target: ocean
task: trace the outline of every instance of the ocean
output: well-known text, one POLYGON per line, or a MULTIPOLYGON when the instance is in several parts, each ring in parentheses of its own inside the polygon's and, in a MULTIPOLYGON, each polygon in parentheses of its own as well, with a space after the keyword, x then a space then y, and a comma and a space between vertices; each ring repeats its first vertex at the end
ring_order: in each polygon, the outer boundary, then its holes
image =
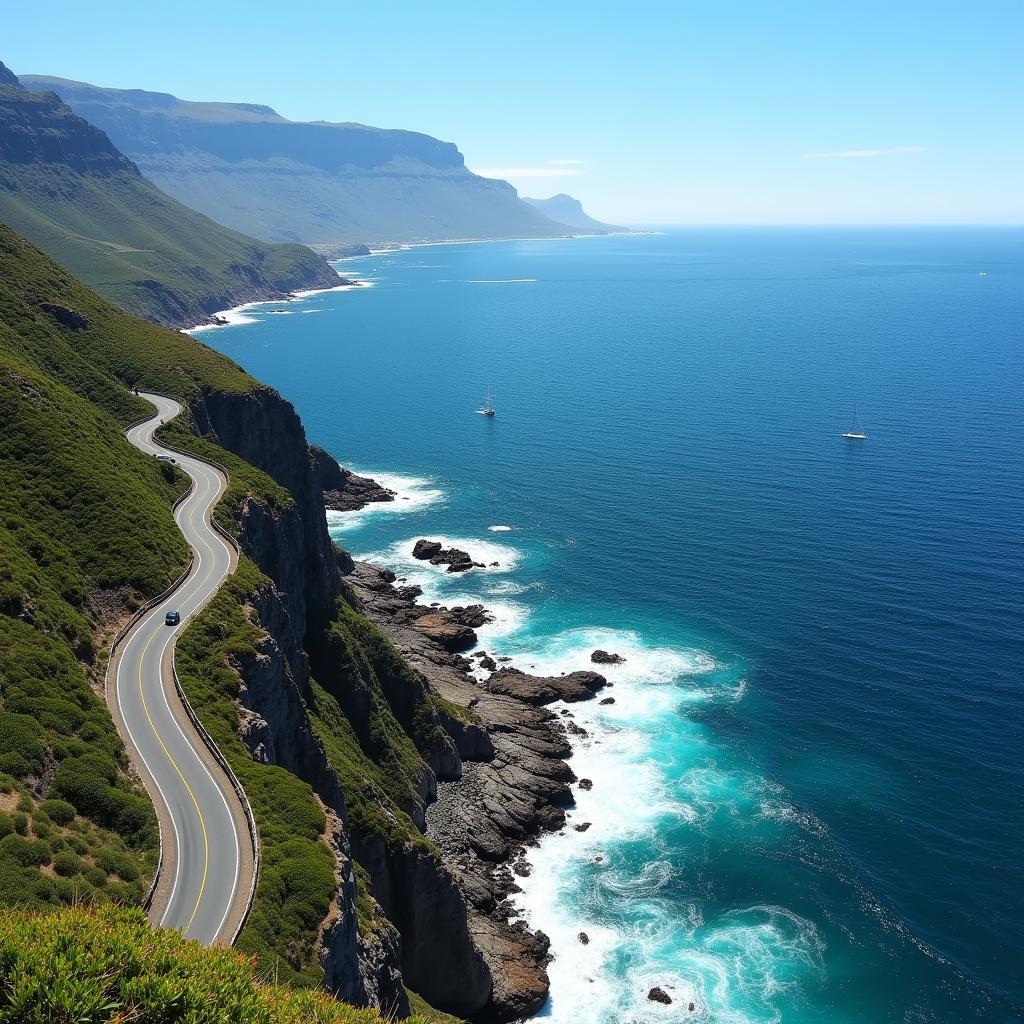
POLYGON ((598 646, 626 658, 606 671, 616 703, 571 706, 588 737, 577 744, 571 767, 595 785, 580 793, 565 832, 541 840, 516 911, 553 940, 548 1022, 1003 1022, 1024 1018, 1024 712, 1021 691, 1024 661, 1024 231, 1016 229, 682 229, 642 235, 421 247, 344 261, 337 266, 373 286, 248 308, 237 324, 200 335, 295 403, 312 442, 400 491, 398 502, 331 518, 333 536, 359 557, 382 561, 425 588, 427 601, 483 601, 497 616, 481 633, 481 647, 541 673, 587 668, 598 646), (457 542, 489 568, 454 578, 410 558, 417 537, 457 542), (856 407, 867 441, 843 441, 856 407), (497 416, 476 415, 491 385, 497 416), (653 985, 669 994, 671 1006, 646 998, 653 985))

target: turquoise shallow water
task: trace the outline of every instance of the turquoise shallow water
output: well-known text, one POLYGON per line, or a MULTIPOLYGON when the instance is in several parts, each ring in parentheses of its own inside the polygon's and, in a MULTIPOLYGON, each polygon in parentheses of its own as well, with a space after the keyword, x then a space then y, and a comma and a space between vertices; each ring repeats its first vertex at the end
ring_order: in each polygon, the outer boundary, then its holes
POLYGON ((544 1014, 553 1021, 1012 1021, 1023 1015, 1024 881, 1018 854, 1024 835, 1024 716, 1021 705, 1024 484, 1022 390, 1024 375, 1024 233, 1016 230, 673 230, 660 235, 422 248, 345 262, 374 286, 251 310, 251 322, 202 335, 295 402, 311 438, 357 469, 391 475, 406 501, 333 521, 336 538, 359 555, 377 557, 424 584, 431 599, 480 598, 498 613, 480 643, 537 670, 582 668, 597 645, 624 654, 626 663, 609 671, 616 703, 571 709, 590 735, 573 756, 576 773, 595 780, 572 818, 592 825, 542 842, 519 909, 553 938, 552 999, 544 1014), (498 567, 454 580, 410 560, 416 537, 449 537, 498 567), (856 402, 869 441, 841 442, 856 402), (492 421, 473 414, 490 383, 499 413, 492 421), (645 1000, 654 983, 674 997, 667 1009, 645 1000))

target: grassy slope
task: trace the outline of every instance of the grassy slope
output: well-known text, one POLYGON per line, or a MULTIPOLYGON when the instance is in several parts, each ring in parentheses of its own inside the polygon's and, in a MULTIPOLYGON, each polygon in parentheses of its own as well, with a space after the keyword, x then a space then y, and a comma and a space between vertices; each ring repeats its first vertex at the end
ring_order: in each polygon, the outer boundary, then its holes
MULTIPOLYGON (((125 389, 135 383, 187 398, 202 386, 243 394, 262 387, 234 364, 191 338, 137 320, 90 292, 28 243, 0 225, 0 470, 7 485, 0 497, 0 744, 13 779, 0 782, 0 833, 0 903, 35 906, 109 898, 138 903, 152 859, 155 835, 151 808, 127 779, 124 751, 96 689, 103 673, 89 593, 126 588, 136 601, 161 589, 184 565, 186 548, 170 517, 170 505, 185 483, 124 443, 122 426, 152 408, 125 389), (63 328, 41 304, 57 303, 89 318, 86 330, 63 328), (61 763, 48 793, 36 781, 53 770, 55 760, 61 763)), ((314 954, 314 939, 334 895, 333 856, 321 838, 325 817, 310 788, 279 767, 256 764, 238 738, 236 663, 253 655, 262 633, 248 616, 251 596, 270 582, 244 557, 237 572, 179 639, 177 667, 190 698, 246 788, 260 829, 263 857, 257 900, 239 945, 277 978, 301 987, 315 985, 322 976, 314 954)), ((319 662, 329 665, 310 708, 347 796, 354 827, 395 841, 428 845, 402 809, 413 801, 419 744, 430 743, 431 715, 411 700, 408 723, 401 724, 385 698, 385 687, 414 686, 396 652, 370 624, 342 601, 323 641, 319 662), (358 734, 341 707, 353 692, 366 693, 371 713, 358 734)), ((291 496, 260 471, 177 423, 164 427, 161 437, 227 465, 232 484, 215 513, 227 528, 246 493, 274 507, 291 502, 291 496)))
MULTIPOLYGON (((354 1009, 313 991, 295 992, 279 986, 263 984, 247 957, 225 949, 206 949, 172 931, 152 932, 142 912, 122 909, 93 912, 77 909, 44 916, 5 911, 0 913, 0 1024, 18 1024, 29 1021, 160 1024, 207 1021, 237 1024, 382 1024, 377 1011, 354 1009)), ((414 1017, 408 1024, 418 1024, 428 1018, 414 1017)))
POLYGON ((0 901, 27 906, 110 899, 139 902, 155 858, 156 828, 151 804, 127 775, 127 756, 100 695, 104 663, 97 632, 147 596, 160 592, 186 565, 187 549, 170 516, 170 505, 185 483, 124 443, 121 426, 147 407, 81 358, 67 337, 69 333, 37 304, 67 297, 63 282, 46 259, 0 228, 0 479, 0 690, 0 808, 0 901))
POLYGON ((40 245, 55 259, 115 303, 147 319, 177 325, 200 322, 207 313, 256 298, 272 298, 274 292, 336 284, 336 276, 319 257, 301 245, 269 245, 229 229, 166 196, 129 163, 108 159, 102 168, 78 168, 46 152, 29 161, 3 157, 5 136, 11 138, 10 148, 23 144, 24 134, 63 135, 65 150, 101 148, 106 139, 85 125, 51 94, 26 92, 0 84, 0 220, 40 245))

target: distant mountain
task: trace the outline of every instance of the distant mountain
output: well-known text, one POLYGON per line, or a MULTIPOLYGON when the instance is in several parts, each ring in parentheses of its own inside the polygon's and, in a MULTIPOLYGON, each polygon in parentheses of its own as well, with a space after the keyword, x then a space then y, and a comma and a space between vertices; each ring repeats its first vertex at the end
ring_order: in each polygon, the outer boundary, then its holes
POLYGON ((320 256, 299 245, 269 245, 226 228, 161 193, 102 131, 80 118, 52 92, 30 92, 0 63, 0 220, 36 243, 52 257, 116 304, 149 320, 183 328, 208 321, 212 312, 248 301, 281 298, 289 290, 336 286, 340 278, 320 256))
POLYGON ((600 222, 586 214, 580 201, 566 194, 562 193, 547 199, 523 197, 523 201, 531 205, 553 220, 571 227, 577 230, 592 233, 606 233, 626 231, 626 228, 600 222))
POLYGON ((266 106, 237 103, 187 102, 168 94, 103 88, 51 77, 21 76, 28 87, 52 89, 81 116, 103 129, 152 181, 173 197, 232 227, 272 241, 297 241, 329 247, 347 244, 504 237, 556 237, 573 233, 519 198, 511 184, 471 174, 455 145, 409 131, 380 129, 352 123, 291 122, 266 106))

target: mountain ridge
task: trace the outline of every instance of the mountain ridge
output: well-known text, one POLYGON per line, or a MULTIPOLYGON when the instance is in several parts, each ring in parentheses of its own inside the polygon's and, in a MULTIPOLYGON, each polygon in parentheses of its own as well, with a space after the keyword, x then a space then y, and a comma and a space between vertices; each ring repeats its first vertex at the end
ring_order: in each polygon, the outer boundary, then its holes
POLYGON ((52 92, 32 92, 0 63, 0 220, 43 247, 50 255, 111 300, 146 319, 181 328, 209 322, 214 312, 248 301, 282 299, 292 290, 334 287, 343 282, 323 259, 303 246, 265 244, 224 227, 161 193, 101 129, 78 116, 52 92))
POLYGON ((456 145, 419 132, 371 127, 353 122, 291 122, 266 105, 186 101, 167 93, 112 89, 45 76, 25 75, 23 85, 54 90, 78 114, 104 130, 152 182, 173 197, 224 224, 262 239, 319 245, 379 244, 508 237, 563 237, 575 233, 523 201, 508 182, 472 175, 456 145))

